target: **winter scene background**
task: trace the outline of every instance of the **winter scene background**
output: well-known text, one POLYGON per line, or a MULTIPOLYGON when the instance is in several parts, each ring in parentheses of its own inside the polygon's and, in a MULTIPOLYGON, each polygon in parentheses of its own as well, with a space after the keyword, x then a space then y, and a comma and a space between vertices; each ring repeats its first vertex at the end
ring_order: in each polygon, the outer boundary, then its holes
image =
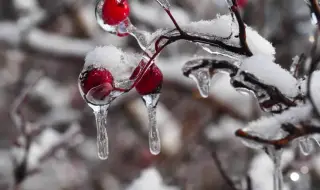
POLYGON ((320 93, 318 65, 320 58, 318 43, 320 27, 320 7, 317 0, 131 0, 123 1, 107 0, 0 0, 0 190, 214 190, 315 190, 320 188, 320 111, 320 93), (109 69, 115 80, 111 85, 112 91, 97 101, 96 94, 101 95, 100 91, 83 92, 83 82, 90 74, 90 69, 97 68, 109 69), (102 23, 100 6, 105 2, 129 3, 130 15, 114 28, 102 23), (154 66, 163 76, 163 82, 152 92, 142 93, 146 86, 139 86, 143 79, 154 66), (137 78, 130 75, 139 67, 137 78))

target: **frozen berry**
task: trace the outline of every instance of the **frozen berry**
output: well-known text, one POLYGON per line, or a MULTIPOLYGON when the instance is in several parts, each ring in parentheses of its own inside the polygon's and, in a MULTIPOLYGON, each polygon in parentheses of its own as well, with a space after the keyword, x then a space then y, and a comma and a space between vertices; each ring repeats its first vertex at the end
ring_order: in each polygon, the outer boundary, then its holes
POLYGON ((112 25, 117 25, 123 21, 129 16, 130 10, 127 0, 120 0, 122 1, 116 0, 105 0, 102 10, 102 17, 105 23, 105 24, 112 25))
POLYGON ((79 76, 80 82, 80 86, 83 93, 83 94, 87 95, 89 92, 91 97, 97 100, 102 100, 107 96, 110 94, 113 89, 113 77, 110 71, 104 68, 91 68, 81 73, 80 78, 79 76))
MULTIPOLYGON (((152 93, 156 91, 161 87, 163 79, 163 76, 161 71, 154 63, 146 72, 140 80, 136 85, 135 87, 139 94, 144 95, 152 93)), ((143 63, 142 61, 137 68, 134 71, 131 77, 129 78, 134 79, 138 75, 140 71, 145 65, 144 61, 143 63)))
POLYGON ((243 8, 247 5, 248 1, 249 0, 237 0, 237 3, 238 7, 243 8))

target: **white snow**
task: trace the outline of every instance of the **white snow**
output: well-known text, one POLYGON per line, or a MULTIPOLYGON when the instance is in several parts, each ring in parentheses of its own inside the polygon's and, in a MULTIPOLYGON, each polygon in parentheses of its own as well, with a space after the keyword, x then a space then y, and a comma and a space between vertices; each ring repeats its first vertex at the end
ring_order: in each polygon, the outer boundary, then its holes
POLYGON ((217 124, 212 124, 208 126, 205 130, 205 134, 207 137, 209 139, 213 141, 220 141, 226 139, 231 139, 235 137, 234 134, 236 130, 242 127, 243 127, 243 123, 242 123, 239 121, 230 117, 231 116, 223 116, 219 121, 217 124))
POLYGON ((88 53, 85 59, 84 69, 92 65, 95 67, 102 67, 108 69, 112 74, 115 79, 128 79, 132 73, 134 69, 139 63, 142 58, 142 55, 138 54, 128 53, 130 52, 124 52, 120 49, 114 46, 109 45, 111 46, 107 46, 97 47, 93 50, 88 53))
POLYGON ((299 122, 307 120, 311 118, 311 106, 308 104, 300 106, 294 107, 293 107, 288 110, 284 111, 283 113, 272 116, 267 117, 263 117, 258 120, 249 123, 243 130, 250 133, 251 132, 258 134, 264 138, 271 139, 277 139, 283 137, 284 133, 282 132, 284 132, 281 128, 281 124, 289 123, 296 124, 299 122))
MULTIPOLYGON (((239 32, 238 23, 232 22, 232 17, 228 14, 229 15, 223 15, 221 16, 217 15, 217 18, 212 20, 203 20, 180 26, 184 29, 190 32, 198 33, 208 35, 214 35, 220 37, 228 37, 232 32, 232 37, 228 42, 234 45, 239 47, 239 38, 234 38, 239 32)), ((253 54, 262 54, 267 55, 273 57, 275 53, 275 50, 271 43, 265 39, 250 27, 246 26, 246 30, 247 40, 248 45, 253 54)))
POLYGON ((143 170, 140 177, 133 181, 126 189, 127 190, 151 190, 149 189, 156 190, 179 190, 179 188, 174 186, 169 186, 165 184, 164 183, 162 177, 159 172, 156 168, 148 168, 144 170, 143 170))
POLYGON ((242 64, 241 65, 240 69, 248 72, 254 75, 259 79, 266 84, 275 86, 276 87, 284 94, 289 97, 294 97, 298 95, 299 91, 297 87, 297 81, 288 71, 284 69, 279 65, 273 62, 273 57, 264 55, 262 54, 258 54, 251 57, 244 59, 242 64))

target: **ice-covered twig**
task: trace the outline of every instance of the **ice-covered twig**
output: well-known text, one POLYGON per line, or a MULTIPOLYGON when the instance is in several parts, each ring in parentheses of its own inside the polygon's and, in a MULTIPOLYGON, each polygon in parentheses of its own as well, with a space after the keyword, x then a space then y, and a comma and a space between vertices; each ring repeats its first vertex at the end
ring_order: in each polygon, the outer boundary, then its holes
POLYGON ((237 130, 235 134, 239 137, 255 142, 266 145, 270 145, 275 147, 276 149, 280 149, 286 147, 294 140, 300 137, 307 136, 307 135, 316 134, 320 133, 320 127, 318 126, 310 125, 305 123, 301 123, 297 125, 293 125, 293 124, 288 123, 286 124, 282 124, 281 128, 289 134, 284 137, 279 139, 272 140, 253 135, 250 134, 241 129, 237 130))
MULTIPOLYGON (((241 64, 225 60, 221 60, 210 58, 200 58, 188 61, 182 69, 185 76, 189 77, 196 74, 198 71, 203 73, 204 69, 208 74, 208 83, 205 88, 199 84, 198 85, 204 94, 208 94, 208 90, 210 86, 210 78, 217 72, 229 73, 231 80, 231 84, 237 89, 246 89, 254 92, 262 109, 268 111, 275 113, 279 113, 286 109, 297 105, 298 102, 303 100, 303 96, 298 89, 296 79, 293 77, 286 71, 271 61, 267 62, 268 58, 257 55, 244 60, 244 63, 241 64), (276 81, 277 79, 265 74, 266 73, 262 69, 266 70, 267 68, 271 72, 276 72, 283 77, 283 81, 276 81), (262 61, 266 62, 265 65, 257 66, 262 61)), ((201 82, 201 78, 199 78, 197 82, 201 82)), ((203 86, 205 81, 202 81, 203 86)))

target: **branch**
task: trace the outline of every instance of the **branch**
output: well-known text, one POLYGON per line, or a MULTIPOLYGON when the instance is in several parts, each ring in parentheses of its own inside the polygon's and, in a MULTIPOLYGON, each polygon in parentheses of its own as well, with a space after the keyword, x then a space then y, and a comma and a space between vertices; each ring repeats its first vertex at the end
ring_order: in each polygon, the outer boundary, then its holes
POLYGON ((247 43, 246 38, 246 27, 240 15, 237 3, 237 0, 232 0, 233 5, 231 6, 231 10, 234 14, 236 17, 239 27, 239 34, 240 44, 244 51, 247 56, 249 57, 253 55, 247 43))
POLYGON ((211 154, 212 157, 221 175, 228 185, 232 190, 239 190, 236 187, 235 183, 232 180, 226 172, 222 166, 222 163, 219 157, 218 156, 216 151, 212 151, 211 154))
POLYGON ((281 128, 289 134, 280 139, 273 140, 267 139, 262 138, 254 135, 252 135, 246 132, 241 129, 237 130, 235 134, 238 137, 258 143, 266 145, 270 145, 275 147, 275 149, 280 149, 286 147, 294 140, 300 137, 307 136, 307 135, 316 134, 320 133, 320 128, 319 126, 315 126, 304 124, 300 124, 296 126, 292 124, 283 124, 281 128))

